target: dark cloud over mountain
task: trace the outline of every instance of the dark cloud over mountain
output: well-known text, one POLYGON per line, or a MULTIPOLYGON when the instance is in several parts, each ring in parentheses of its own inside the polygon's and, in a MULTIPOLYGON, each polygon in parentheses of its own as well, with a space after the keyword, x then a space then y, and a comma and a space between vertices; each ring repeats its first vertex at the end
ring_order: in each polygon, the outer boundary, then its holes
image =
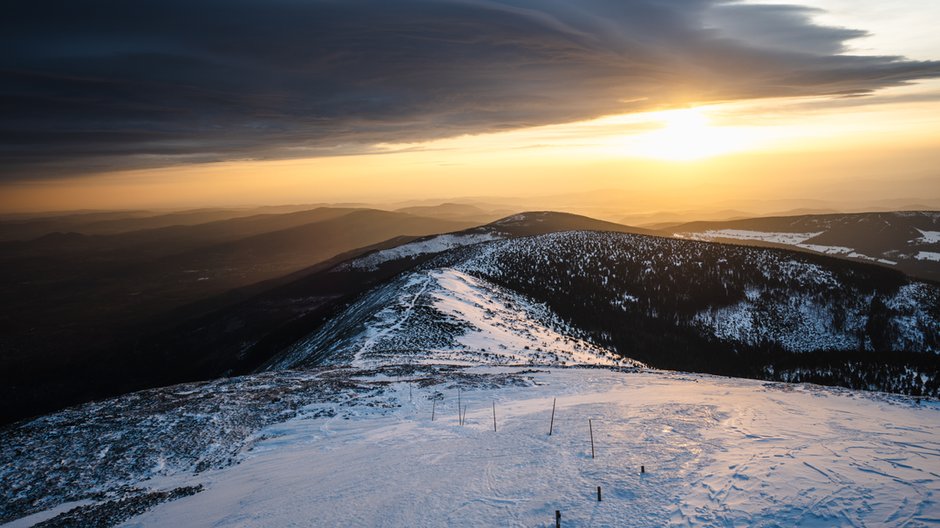
POLYGON ((7 3, 0 24, 0 172, 8 179, 212 160, 297 157, 362 151, 375 142, 408 141, 569 121, 690 101, 827 94, 862 94, 917 79, 940 76, 940 63, 842 54, 846 41, 864 35, 861 31, 813 25, 810 10, 794 6, 741 4, 709 0, 293 0, 110 1, 16 0, 7 3))

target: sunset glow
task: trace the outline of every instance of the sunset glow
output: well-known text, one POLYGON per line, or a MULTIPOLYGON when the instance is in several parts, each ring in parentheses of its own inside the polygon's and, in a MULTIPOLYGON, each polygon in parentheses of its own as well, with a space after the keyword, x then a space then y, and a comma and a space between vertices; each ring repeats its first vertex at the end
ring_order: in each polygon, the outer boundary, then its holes
MULTIPOLYGON (((279 99, 260 86, 258 109, 243 108, 215 124, 210 119, 184 125, 175 123, 189 115, 172 110, 158 123, 146 125, 147 116, 116 116, 114 125, 85 118, 44 131, 46 119, 18 120, 0 186, 0 209, 9 212, 121 207, 176 208, 207 204, 228 205, 266 203, 373 202, 467 196, 545 197, 603 189, 627 191, 638 200, 622 207, 673 209, 685 207, 761 209, 756 203, 769 200, 796 200, 821 193, 836 199, 835 208, 866 209, 887 198, 914 203, 940 199, 934 168, 940 163, 940 65, 929 61, 940 56, 940 36, 911 21, 940 15, 936 2, 911 0, 911 10, 885 8, 882 3, 816 0, 779 10, 753 1, 736 6, 719 3, 702 13, 700 23, 754 54, 777 50, 760 65, 739 66, 729 59, 712 62, 707 73, 688 65, 686 60, 711 61, 694 46, 675 51, 677 64, 664 62, 659 73, 644 72, 607 79, 603 69, 589 82, 550 62, 537 82, 512 77, 511 58, 501 71, 505 78, 473 93, 451 85, 422 96, 420 84, 386 88, 367 71, 352 70, 351 92, 334 95, 339 100, 351 99, 348 116, 329 108, 320 118, 293 108, 269 109, 279 99), (777 33, 755 32, 746 25, 754 15, 780 21, 777 33), (383 105, 404 93, 413 89, 420 103, 383 105), (816 61, 846 61, 841 70, 815 65, 816 61), (114 138, 123 145, 99 144, 98 136, 114 138), (853 180, 849 192, 829 192, 853 180), (351 95, 356 81, 368 95, 351 95), (390 121, 386 114, 400 111, 405 114, 390 121), (724 191, 704 194, 698 186, 724 191), (359 114, 374 103, 376 112, 359 114), (806 63, 791 71, 793 61, 806 63)), ((634 38, 658 43, 660 37, 637 25, 634 38)), ((431 49, 408 59, 438 65, 431 49)), ((495 33, 493 37, 517 44, 516 38, 495 33)), ((565 46, 542 34, 546 46, 565 46)), ((607 45, 630 47, 611 36, 607 45)), ((135 101, 114 108, 143 108, 135 101)))
POLYGON ((704 110, 694 108, 667 111, 651 114, 647 117, 662 123, 662 127, 657 130, 625 138, 624 151, 629 155, 674 161, 685 162, 754 149, 758 141, 753 132, 744 127, 714 126, 704 110))

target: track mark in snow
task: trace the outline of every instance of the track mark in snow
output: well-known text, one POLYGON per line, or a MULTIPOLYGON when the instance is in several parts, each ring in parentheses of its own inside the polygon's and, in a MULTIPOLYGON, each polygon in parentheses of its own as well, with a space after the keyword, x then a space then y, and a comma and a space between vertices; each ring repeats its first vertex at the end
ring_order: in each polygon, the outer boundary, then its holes
POLYGON ((356 367, 362 367, 365 363, 362 358, 370 352, 383 337, 390 335, 401 329, 404 324, 412 315, 418 301, 427 290, 432 280, 429 276, 413 275, 413 280, 420 283, 420 289, 405 300, 406 305, 397 318, 391 325, 382 328, 372 335, 368 335, 359 350, 355 354, 352 364, 356 367))

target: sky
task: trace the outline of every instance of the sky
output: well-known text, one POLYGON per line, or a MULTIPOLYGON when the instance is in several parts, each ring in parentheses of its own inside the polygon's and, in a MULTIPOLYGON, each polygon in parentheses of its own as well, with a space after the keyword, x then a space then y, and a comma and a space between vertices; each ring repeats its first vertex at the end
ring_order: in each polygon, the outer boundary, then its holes
POLYGON ((0 212, 119 208, 161 208, 248 204, 398 201, 462 197, 549 197, 570 196, 626 211, 744 208, 757 212, 822 202, 848 211, 902 204, 940 208, 940 35, 940 1, 802 0, 778 3, 710 0, 299 0, 111 1, 13 0, 0 24, 0 92, 0 212))

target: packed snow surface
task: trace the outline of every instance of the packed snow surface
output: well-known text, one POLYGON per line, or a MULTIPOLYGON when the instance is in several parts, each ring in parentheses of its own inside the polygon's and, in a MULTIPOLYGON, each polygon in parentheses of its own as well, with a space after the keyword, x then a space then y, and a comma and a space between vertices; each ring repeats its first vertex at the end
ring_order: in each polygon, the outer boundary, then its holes
POLYGON ((931 261, 940 262, 940 252, 936 252, 920 251, 914 256, 918 260, 927 260, 931 261))
POLYGON ((562 512, 562 526, 932 526, 940 520, 940 407, 899 397, 704 376, 578 368, 533 370, 520 367, 467 367, 460 377, 427 379, 423 372, 398 378, 374 375, 361 380, 383 385, 381 393, 339 403, 310 401, 295 418, 264 428, 252 450, 243 454, 240 464, 196 474, 186 472, 155 478, 145 484, 157 488, 202 484, 203 492, 162 504, 122 525, 130 527, 370 526, 554 526, 555 510, 562 512), (458 387, 466 418, 462 427, 457 416, 458 387), (553 431, 549 437, 552 406, 557 397, 553 431), (589 419, 595 440, 592 458, 589 419), (493 430, 493 402, 498 430, 493 430))

